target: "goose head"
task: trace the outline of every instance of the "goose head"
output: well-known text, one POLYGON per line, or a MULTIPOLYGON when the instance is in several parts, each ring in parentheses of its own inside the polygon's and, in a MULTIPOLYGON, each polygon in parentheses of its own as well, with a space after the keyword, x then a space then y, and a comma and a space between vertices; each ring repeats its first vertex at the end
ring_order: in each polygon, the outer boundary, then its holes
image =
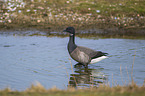
POLYGON ((72 27, 68 27, 62 32, 68 32, 70 35, 71 36, 75 35, 75 29, 72 27))

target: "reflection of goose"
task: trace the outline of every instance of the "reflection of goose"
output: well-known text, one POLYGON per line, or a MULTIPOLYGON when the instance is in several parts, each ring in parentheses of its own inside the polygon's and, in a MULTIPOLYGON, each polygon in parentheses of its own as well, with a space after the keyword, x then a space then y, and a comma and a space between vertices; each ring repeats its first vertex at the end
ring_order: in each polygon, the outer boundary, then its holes
MULTIPOLYGON (((71 86, 76 87, 76 83, 78 87, 89 87, 93 85, 94 86, 98 86, 100 84, 106 83, 105 82, 107 78, 104 74, 100 72, 100 68, 98 69, 82 68, 84 67, 78 66, 73 67, 75 68, 74 74, 70 74, 69 86, 71 86)), ((102 68, 101 69, 102 71, 102 68)))
POLYGON ((69 28, 65 28, 67 29, 62 32, 66 32, 70 33, 70 36, 68 46, 68 50, 71 57, 76 61, 82 64, 84 64, 85 67, 89 66, 87 65, 89 64, 98 62, 106 58, 107 58, 107 53, 104 53, 100 51, 96 51, 89 48, 84 47, 80 46, 77 46, 75 43, 75 29, 72 27, 67 27, 69 28))

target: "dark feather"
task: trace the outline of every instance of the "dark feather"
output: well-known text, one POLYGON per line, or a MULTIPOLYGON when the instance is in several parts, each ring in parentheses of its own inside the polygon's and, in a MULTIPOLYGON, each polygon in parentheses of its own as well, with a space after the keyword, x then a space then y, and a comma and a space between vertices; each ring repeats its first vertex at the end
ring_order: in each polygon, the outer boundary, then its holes
POLYGON ((88 55, 91 59, 97 58, 103 56, 107 56, 108 53, 104 53, 100 51, 92 50, 92 49, 80 46, 77 46, 79 50, 83 52, 88 55))
POLYGON ((109 53, 104 53, 100 51, 97 51, 96 55, 90 59, 92 59, 97 58, 103 56, 107 56, 108 54, 109 53))

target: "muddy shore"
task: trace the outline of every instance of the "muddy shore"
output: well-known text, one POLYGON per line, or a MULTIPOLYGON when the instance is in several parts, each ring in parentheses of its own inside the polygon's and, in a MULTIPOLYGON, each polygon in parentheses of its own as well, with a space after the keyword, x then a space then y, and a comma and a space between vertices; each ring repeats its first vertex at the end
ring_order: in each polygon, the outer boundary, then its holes
MULTIPOLYGON (((86 28, 82 29, 76 29, 76 36, 79 37, 92 38, 90 37, 107 38, 120 38, 141 39, 145 39, 145 29, 143 28, 132 28, 128 29, 118 28, 109 28, 105 29, 101 28, 103 29, 96 28, 86 29, 88 28, 84 29, 86 28)), ((38 27, 33 28, 35 27, 21 28, 16 28, 4 29, 0 29, 0 34, 7 34, 28 36, 49 36, 47 37, 52 36, 65 37, 69 34, 67 34, 63 32, 62 32, 67 26, 63 27, 61 27, 57 29, 53 28, 55 29, 43 29, 43 28, 41 29, 38 27)))
POLYGON ((32 1, 26 0, 22 0, 24 1, 18 0, 14 2, 10 0, 6 2, 0 1, 0 29, 1 33, 5 31, 6 32, 18 32, 20 33, 25 32, 31 30, 31 31, 35 31, 33 35, 39 34, 40 35, 59 36, 66 35, 62 32, 66 27, 71 26, 75 27, 78 36, 92 37, 96 36, 105 37, 117 37, 122 38, 126 37, 137 38, 145 38, 145 6, 145 2, 141 1, 131 0, 121 1, 111 0, 105 1, 107 0, 90 0, 92 1, 87 0, 83 1, 84 0, 75 1, 77 0, 60 0, 62 1, 54 0, 30 0, 32 1))

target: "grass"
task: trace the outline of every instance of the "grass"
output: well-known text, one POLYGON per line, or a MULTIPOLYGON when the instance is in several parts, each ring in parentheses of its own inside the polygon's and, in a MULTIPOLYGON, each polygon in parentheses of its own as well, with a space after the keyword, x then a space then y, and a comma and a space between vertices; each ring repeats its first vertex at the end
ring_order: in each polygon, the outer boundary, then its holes
POLYGON ((73 26, 77 29, 86 29, 99 28, 104 29, 113 28, 130 29, 134 28, 139 29, 144 29, 145 27, 144 23, 145 19, 145 2, 142 0, 32 0, 34 1, 28 0, 23 0, 23 3, 22 3, 18 1, 13 2, 9 1, 6 3, 1 3, 0 16, 3 18, 0 18, 0 29, 21 29, 34 28, 43 30, 48 31, 59 31, 63 29, 68 26, 73 26), (7 4, 11 3, 15 5, 11 7, 5 7, 10 5, 7 4), (17 6, 20 5, 22 6, 17 6), (16 8, 15 10, 13 9, 16 8))
POLYGON ((134 83, 130 84, 132 85, 124 86, 118 86, 110 87, 106 85, 99 86, 98 88, 94 87, 90 88, 82 89, 69 88, 65 90, 61 90, 56 88, 56 87, 50 89, 46 89, 39 83, 36 84, 38 85, 33 85, 29 88, 25 90, 20 92, 21 91, 12 91, 11 89, 7 88, 3 90, 0 91, 0 96, 53 96, 51 95, 56 96, 69 96, 67 95, 72 96, 107 96, 105 95, 110 96, 123 96, 121 95, 127 96, 131 95, 132 96, 144 96, 145 94, 145 88, 144 84, 143 86, 138 86, 134 83))

